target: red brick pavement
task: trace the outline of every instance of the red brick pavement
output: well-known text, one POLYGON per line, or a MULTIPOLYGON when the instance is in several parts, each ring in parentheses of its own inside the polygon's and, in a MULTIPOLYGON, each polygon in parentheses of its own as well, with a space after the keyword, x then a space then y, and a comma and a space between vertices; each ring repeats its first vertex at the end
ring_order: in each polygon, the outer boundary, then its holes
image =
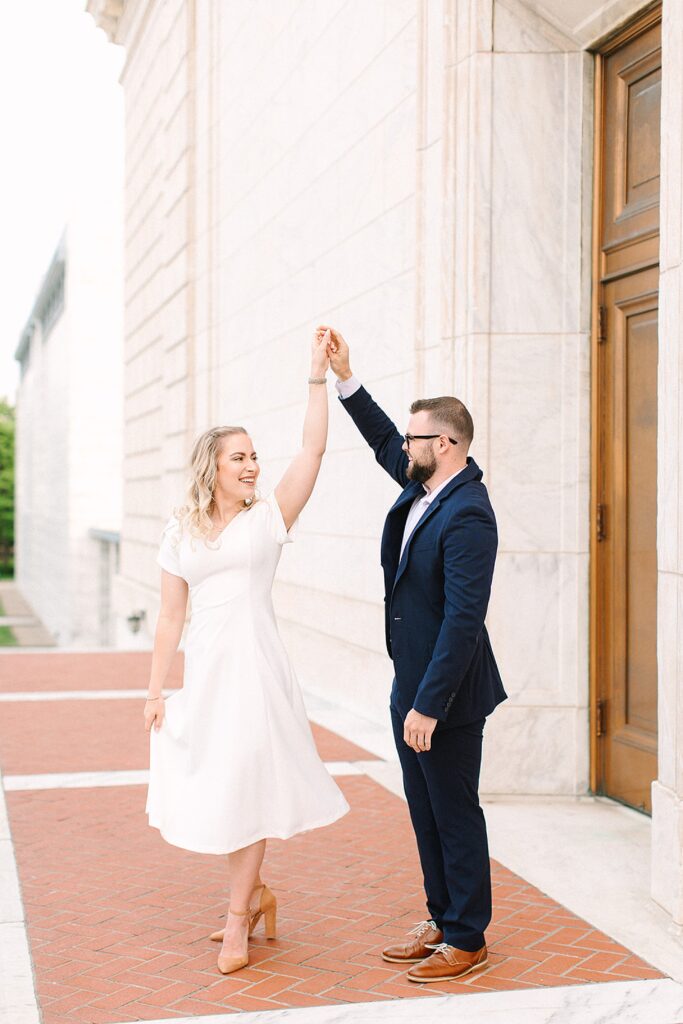
POLYGON ((196 855, 167 845, 145 822, 145 786, 7 793, 41 1007, 45 1024, 85 1021, 93 1024, 248 1009, 261 1009, 473 991, 481 991, 661 976, 637 958, 499 865, 494 865, 495 918, 488 934, 492 967, 465 984, 449 983, 427 988, 405 981, 400 966, 382 962, 377 952, 386 941, 402 934, 422 914, 419 872, 404 803, 363 776, 340 780, 353 811, 329 828, 270 844, 264 874, 279 896, 279 939, 269 943, 258 930, 249 967, 231 977, 220 976, 215 965, 218 948, 207 936, 222 923, 227 900, 226 858, 196 855))
MULTIPOLYGON (((149 764, 149 736, 144 727, 142 713, 144 699, 137 697, 129 699, 2 702, 0 720, 0 763, 5 774, 26 774, 36 772, 102 771, 147 768, 149 764), (35 752, 40 749, 40 766, 35 768, 35 752)), ((0 693, 16 692, 105 689, 145 689, 149 677, 150 655, 146 652, 105 654, 94 653, 74 654, 0 655, 0 693), (50 686, 50 662, 55 666, 54 678, 50 686)), ((313 730, 321 757, 327 761, 374 759, 374 755, 315 724, 313 730)), ((177 654, 167 688, 182 686, 182 654, 177 654)))
MULTIPOLYGON (((42 653, 36 654, 0 653, 0 692, 19 691, 39 691, 121 689, 147 687, 151 658, 150 652, 117 652, 107 653, 93 652, 89 653, 42 653)), ((182 652, 177 652, 168 675, 168 689, 182 686, 184 657, 182 652)))
MULTIPOLYGON (((65 772, 146 769, 149 765, 149 735, 144 727, 143 712, 144 700, 138 697, 132 699, 7 702, 0 703, 0 762, 4 774, 28 774, 36 772, 65 772), (37 750, 41 753, 38 767, 36 760, 37 750)), ((373 759, 374 755, 319 726, 311 724, 321 757, 327 761, 347 761, 373 759)))
MULTIPOLYGON (((279 898, 278 940, 268 942, 259 928, 253 942, 250 967, 224 977, 216 969, 217 946, 207 935, 222 923, 228 897, 227 858, 194 854, 166 844, 144 815, 146 786, 27 791, 9 791, 6 795, 44 1024, 98 1024, 254 1009, 268 1009, 602 981, 661 977, 660 973, 501 866, 493 863, 494 919, 488 933, 491 967, 467 981, 426 987, 407 982, 399 965, 384 963, 378 954, 383 944, 401 934, 424 914, 417 857, 405 804, 365 776, 338 779, 353 810, 330 827, 269 844, 264 874, 279 898)), ((83 734, 82 702, 1 704, 0 759, 4 770, 45 771, 67 762, 64 748, 72 746, 81 732, 81 758, 67 761, 74 770, 93 767, 95 744, 83 734), (13 728, 21 728, 21 713, 35 716, 42 741, 22 754, 4 719, 11 708, 13 728), (62 711, 42 717, 45 706, 62 711)), ((105 701, 90 725, 94 738, 121 714, 117 735, 124 735, 127 701, 105 701)), ((21 655, 23 683, 2 689, 30 689, 30 657, 40 659, 40 688, 47 689, 49 655, 21 655)), ((94 656, 113 677, 111 662, 122 655, 94 656)), ((127 767, 120 759, 107 768, 127 767)))

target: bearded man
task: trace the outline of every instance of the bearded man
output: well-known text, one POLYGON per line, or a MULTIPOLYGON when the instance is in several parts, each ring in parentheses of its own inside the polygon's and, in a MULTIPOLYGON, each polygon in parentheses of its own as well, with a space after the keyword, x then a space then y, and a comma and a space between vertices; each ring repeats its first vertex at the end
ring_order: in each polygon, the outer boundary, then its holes
POLYGON ((485 719, 506 696, 485 626, 497 548, 497 525, 479 467, 468 453, 473 437, 473 421, 462 401, 450 396, 419 400, 411 404, 407 431, 403 436, 351 372, 348 346, 340 333, 330 328, 329 354, 342 404, 373 451, 378 462, 402 489, 387 516, 382 537, 381 560, 384 573, 386 645, 395 670, 390 702, 391 719, 423 874, 428 917, 415 926, 403 942, 386 947, 382 958, 409 966, 408 979, 424 983, 458 979, 487 965, 487 950, 484 933, 491 919, 491 883, 486 824, 477 796, 485 719))

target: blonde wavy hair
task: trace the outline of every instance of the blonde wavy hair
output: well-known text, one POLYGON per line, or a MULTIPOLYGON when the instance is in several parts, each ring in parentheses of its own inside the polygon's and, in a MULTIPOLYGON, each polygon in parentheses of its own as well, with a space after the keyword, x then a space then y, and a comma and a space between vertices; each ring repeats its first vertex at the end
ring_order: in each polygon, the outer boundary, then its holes
MULTIPOLYGON (((187 503, 172 511, 181 527, 186 526, 191 536, 201 538, 210 546, 209 535, 214 528, 210 514, 216 482, 218 460, 222 450, 224 437, 248 433, 242 426, 217 426, 206 431, 198 437, 193 446, 190 462, 190 473, 186 491, 187 503)), ((246 507, 253 507, 258 499, 255 495, 252 505, 246 507)))

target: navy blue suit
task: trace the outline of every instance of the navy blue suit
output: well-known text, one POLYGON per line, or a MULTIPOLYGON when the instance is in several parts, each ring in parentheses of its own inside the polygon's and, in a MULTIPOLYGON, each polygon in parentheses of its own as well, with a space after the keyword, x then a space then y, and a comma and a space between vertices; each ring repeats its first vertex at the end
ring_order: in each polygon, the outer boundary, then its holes
POLYGON ((395 739, 403 771, 404 786, 418 845, 424 877, 428 910, 450 944, 469 951, 480 949, 491 914, 490 871, 485 821, 477 798, 484 718, 506 697, 484 622, 490 593, 497 546, 496 520, 477 464, 468 456, 466 467, 440 491, 419 520, 400 555, 405 523, 414 498, 425 495, 423 485, 409 480, 402 435, 363 387, 342 402, 381 465, 403 489, 386 518, 381 545, 381 560, 384 573, 386 645, 395 670, 390 703, 395 739), (411 708, 438 721, 429 750, 417 754, 403 740, 403 721, 411 708))

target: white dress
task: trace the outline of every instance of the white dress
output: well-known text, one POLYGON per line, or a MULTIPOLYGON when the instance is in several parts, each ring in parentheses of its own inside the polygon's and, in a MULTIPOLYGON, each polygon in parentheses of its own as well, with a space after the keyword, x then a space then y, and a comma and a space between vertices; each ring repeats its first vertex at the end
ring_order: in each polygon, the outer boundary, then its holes
POLYGON ((329 824, 347 813, 349 805, 317 754, 299 687, 278 631, 270 592, 283 544, 292 541, 297 523, 287 532, 274 493, 233 517, 209 548, 201 538, 191 537, 172 515, 164 529, 157 562, 166 570, 187 580, 191 595, 191 618, 186 638, 183 687, 165 699, 165 718, 160 730, 150 729, 150 772, 146 806, 149 822, 170 844, 201 853, 226 854, 268 837, 281 838, 329 824))

